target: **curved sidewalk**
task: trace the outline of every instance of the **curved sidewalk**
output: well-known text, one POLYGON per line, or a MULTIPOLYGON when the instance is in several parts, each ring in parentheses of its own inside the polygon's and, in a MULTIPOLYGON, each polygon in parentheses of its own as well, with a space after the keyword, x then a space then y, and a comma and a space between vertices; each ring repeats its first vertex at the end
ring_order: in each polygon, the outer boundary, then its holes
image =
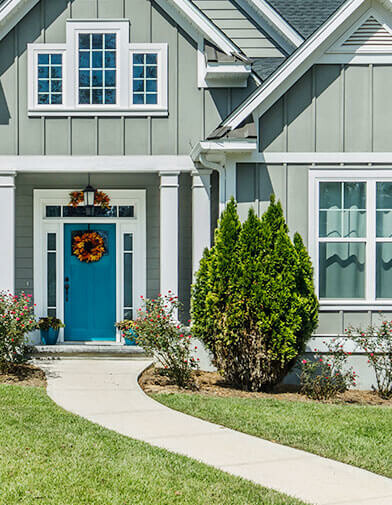
POLYGON ((230 473, 250 480, 261 485, 299 498, 313 505, 392 505, 392 480, 357 468, 231 430, 172 410, 156 402, 144 394, 137 382, 138 375, 150 362, 143 360, 110 359, 106 360, 71 359, 37 363, 46 371, 48 379, 48 394, 59 405, 72 412, 124 435, 188 456, 230 473))

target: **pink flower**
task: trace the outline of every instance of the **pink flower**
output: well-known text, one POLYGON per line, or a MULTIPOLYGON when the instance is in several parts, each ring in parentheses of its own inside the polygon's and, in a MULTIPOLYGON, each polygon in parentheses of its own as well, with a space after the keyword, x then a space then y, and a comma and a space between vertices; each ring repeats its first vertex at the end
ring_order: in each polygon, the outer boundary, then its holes
POLYGON ((302 359, 302 364, 306 364, 307 362, 308 361, 304 359, 303 361, 302 359))

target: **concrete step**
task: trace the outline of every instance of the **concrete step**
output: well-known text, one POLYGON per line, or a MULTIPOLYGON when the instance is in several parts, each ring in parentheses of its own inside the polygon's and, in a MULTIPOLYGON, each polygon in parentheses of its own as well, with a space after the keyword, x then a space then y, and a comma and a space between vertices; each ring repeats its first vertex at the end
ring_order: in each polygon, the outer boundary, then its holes
POLYGON ((45 345, 36 345, 32 346, 32 356, 36 359, 43 358, 45 359, 51 357, 55 358, 59 357, 64 358, 92 357, 99 358, 137 358, 144 359, 148 356, 140 346, 128 346, 120 344, 113 344, 79 343, 65 343, 67 344, 45 345))

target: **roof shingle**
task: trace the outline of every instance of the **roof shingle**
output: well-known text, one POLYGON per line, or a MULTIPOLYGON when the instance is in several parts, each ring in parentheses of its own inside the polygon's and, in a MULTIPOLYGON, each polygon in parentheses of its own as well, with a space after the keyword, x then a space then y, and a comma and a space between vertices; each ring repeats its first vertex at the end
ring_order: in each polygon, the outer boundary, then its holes
POLYGON ((295 29, 306 39, 316 30, 339 8, 344 4, 346 0, 267 0, 274 9, 295 29))

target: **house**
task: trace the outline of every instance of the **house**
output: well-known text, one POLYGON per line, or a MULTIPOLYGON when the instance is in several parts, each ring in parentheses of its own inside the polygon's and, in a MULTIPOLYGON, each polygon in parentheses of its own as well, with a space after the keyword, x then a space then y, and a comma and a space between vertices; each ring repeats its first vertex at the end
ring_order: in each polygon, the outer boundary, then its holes
MULTIPOLYGON (((392 314, 392 100, 392 0, 2 0, 0 10, 0 288, 33 293, 37 315, 55 315, 66 322, 59 341, 122 341, 113 322, 134 316, 140 305, 140 296, 154 297, 158 293, 176 292, 187 308, 191 281, 204 248, 209 245, 220 210, 233 194, 244 219, 250 206, 261 216, 273 192, 282 202, 291 232, 300 231, 314 261, 316 286, 321 302, 320 325, 309 347, 322 347, 322 339, 341 334, 347 326, 369 324, 392 314), (86 262, 92 247, 100 260, 86 262)), ((359 367, 364 367, 363 356, 354 357, 359 367)))

